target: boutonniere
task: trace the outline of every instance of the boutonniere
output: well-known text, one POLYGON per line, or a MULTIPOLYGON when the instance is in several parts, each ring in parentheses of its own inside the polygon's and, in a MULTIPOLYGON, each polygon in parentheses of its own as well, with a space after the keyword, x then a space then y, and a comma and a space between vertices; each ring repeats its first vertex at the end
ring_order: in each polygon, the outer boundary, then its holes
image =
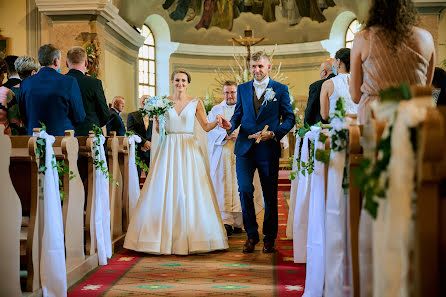
POLYGON ((271 101, 277 101, 277 99, 275 97, 276 93, 274 92, 272 88, 267 88, 265 91, 264 99, 262 103, 262 105, 266 104, 271 101))

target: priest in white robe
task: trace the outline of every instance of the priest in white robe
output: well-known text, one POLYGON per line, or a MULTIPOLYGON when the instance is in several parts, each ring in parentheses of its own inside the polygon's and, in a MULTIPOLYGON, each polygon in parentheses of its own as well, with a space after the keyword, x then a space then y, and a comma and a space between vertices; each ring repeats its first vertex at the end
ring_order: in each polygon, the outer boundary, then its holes
MULTIPOLYGON (((229 237, 233 233, 241 233, 243 222, 241 204, 239 196, 236 172, 236 157, 234 153, 235 142, 237 138, 239 129, 237 129, 230 135, 223 129, 218 126, 208 133, 208 151, 210 162, 210 171, 211 177, 215 190, 223 222, 229 237)), ((224 100, 219 104, 213 107, 208 116, 208 121, 214 121, 218 114, 223 115, 225 119, 230 119, 234 112, 237 99, 237 83, 230 81, 226 81, 223 86, 223 90, 224 100)), ((263 208, 263 203, 261 191, 257 190, 254 194, 256 213, 260 212, 263 208)), ((259 178, 256 172, 254 179, 254 184, 259 183, 259 178)), ((261 189, 258 185, 255 189, 261 189)))
MULTIPOLYGON (((238 185, 237 181, 234 148, 238 133, 238 129, 234 131, 231 135, 227 135, 226 130, 217 126, 217 127, 208 133, 208 150, 210 162, 210 169, 211 177, 216 193, 218 202, 222 217, 228 236, 230 236, 233 232, 241 234, 243 222, 241 205, 238 190, 238 185)), ((219 104, 213 107, 208 116, 208 121, 214 121, 218 114, 223 115, 225 119, 230 119, 234 112, 237 99, 237 86, 235 82, 224 82, 223 89, 224 100, 219 104)))

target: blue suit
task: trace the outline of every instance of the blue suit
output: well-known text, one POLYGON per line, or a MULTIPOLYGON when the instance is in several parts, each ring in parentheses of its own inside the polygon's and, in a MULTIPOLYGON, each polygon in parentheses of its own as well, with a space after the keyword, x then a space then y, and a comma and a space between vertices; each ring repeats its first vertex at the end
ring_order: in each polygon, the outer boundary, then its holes
POLYGON ((27 128, 27 134, 32 135, 32 129, 41 127, 39 121, 43 122, 47 128, 47 133, 54 136, 64 136, 64 130, 74 130, 74 126, 78 125, 84 121, 86 115, 83 105, 82 96, 76 79, 72 77, 63 75, 49 67, 43 67, 38 73, 27 78, 21 83, 19 97, 19 104, 20 112, 27 128))
POLYGON ((253 81, 238 85, 236 108, 230 121, 232 125, 231 132, 240 126, 239 134, 235 146, 237 176, 243 216, 244 226, 250 240, 259 238, 253 199, 253 178, 255 170, 258 169, 265 205, 265 216, 263 226, 264 241, 273 241, 277 238, 278 222, 278 211, 277 202, 278 180, 279 160, 281 152, 280 140, 291 130, 295 123, 294 114, 291 105, 287 86, 270 79, 267 88, 272 88, 275 93, 275 99, 262 105, 256 117, 253 101, 253 81), (255 139, 248 139, 248 136, 262 130, 267 125, 269 126, 268 130, 274 132, 275 138, 255 144, 255 139))

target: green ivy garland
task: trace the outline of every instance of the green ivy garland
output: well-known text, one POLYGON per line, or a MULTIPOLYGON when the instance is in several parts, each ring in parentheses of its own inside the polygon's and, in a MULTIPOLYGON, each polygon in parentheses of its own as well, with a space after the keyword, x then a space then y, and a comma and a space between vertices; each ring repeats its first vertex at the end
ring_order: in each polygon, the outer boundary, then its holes
MULTIPOLYGON (((389 177, 384 173, 387 171, 391 156, 391 137, 393 126, 390 124, 388 134, 385 138, 381 139, 377 147, 377 157, 376 162, 369 158, 365 158, 360 162, 359 166, 355 171, 355 183, 364 195, 364 207, 369 214, 375 219, 377 218, 379 204, 375 198, 386 199, 386 191, 389 185, 389 177)), ((393 101, 398 102, 404 100, 409 100, 411 97, 409 86, 406 82, 397 87, 392 87, 380 91, 381 102, 388 101, 393 101)))
MULTIPOLYGON (((77 176, 72 172, 74 171, 70 171, 68 166, 63 159, 61 162, 55 160, 55 156, 53 153, 51 164, 52 164, 52 168, 56 168, 58 172, 59 176, 59 187, 60 199, 63 200, 66 198, 66 194, 64 191, 63 184, 61 178, 67 173, 69 173, 69 179, 71 180, 77 176)), ((45 139, 41 138, 37 138, 35 151, 38 161, 39 166, 38 173, 44 175, 47 169, 45 165, 46 143, 45 139)), ((42 126, 41 131, 46 131, 46 125, 42 122, 39 121, 40 125, 42 126)))
POLYGON ((93 160, 93 164, 96 170, 101 170, 105 177, 109 179, 111 183, 115 183, 118 188, 119 186, 119 182, 115 181, 112 174, 109 174, 108 168, 104 165, 105 161, 99 159, 100 151, 100 136, 102 136, 102 129, 96 125, 94 124, 93 123, 93 128, 94 136, 96 139, 96 145, 93 146, 95 158, 94 156, 93 160))

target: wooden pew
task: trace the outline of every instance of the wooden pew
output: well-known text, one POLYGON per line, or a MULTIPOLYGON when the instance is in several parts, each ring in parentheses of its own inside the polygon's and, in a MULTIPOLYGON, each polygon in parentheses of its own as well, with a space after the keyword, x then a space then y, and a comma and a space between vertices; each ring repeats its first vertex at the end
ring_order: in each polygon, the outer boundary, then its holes
MULTIPOLYGON (((442 177, 438 172, 445 156, 444 148, 441 144, 445 141, 444 121, 439 111, 434 108, 430 108, 427 113, 425 120, 417 130, 417 149, 416 194, 417 198, 416 209, 414 254, 411 260, 411 267, 412 279, 414 279, 414 296, 440 296, 440 251, 439 249, 441 240, 440 225, 440 182, 442 177)), ((430 88, 427 96, 431 96, 430 88)))
POLYGON ((351 125, 348 127, 349 133, 349 141, 348 145, 349 155, 349 187, 348 194, 349 192, 348 211, 350 244, 352 275, 351 277, 353 289, 353 297, 359 297, 360 280, 359 273, 358 242, 359 242, 359 223, 361 208, 361 197, 359 188, 355 184, 354 180, 356 176, 352 173, 358 168, 360 163, 363 158, 362 149, 360 143, 360 128, 356 125, 351 125))
POLYGON ((64 160, 70 170, 74 173, 74 178, 70 179, 70 174, 65 174, 62 178, 62 184, 66 196, 62 203, 66 253, 67 282, 69 286, 80 280, 83 276, 97 266, 97 258, 95 255, 86 257, 84 237, 84 229, 85 221, 84 217, 85 199, 85 192, 80 173, 78 169, 78 158, 80 158, 79 141, 74 136, 74 130, 68 130, 63 137, 57 136, 53 147, 57 161, 64 160))
MULTIPOLYGON (((85 253, 86 258, 90 258, 92 262, 98 265, 98 259, 96 249, 96 240, 91 232, 91 228, 90 224, 95 224, 91 221, 93 217, 92 211, 93 187, 93 178, 94 170, 92 149, 93 143, 93 136, 81 136, 77 137, 79 144, 79 155, 78 164, 80 177, 83 183, 85 191, 86 203, 84 203, 84 214, 83 227, 84 231, 85 253)), ((90 130, 90 134, 94 133, 90 130)))
MULTIPOLYGON (((440 256, 439 263, 440 267, 439 272, 440 292, 445 292, 446 290, 446 225, 446 158, 445 154, 446 150, 446 129, 443 129, 444 133, 442 141, 437 141, 437 145, 442 149, 443 155, 443 161, 436 166, 434 176, 438 176, 440 179, 440 185, 439 218, 439 244, 440 256)), ((446 106, 438 106, 437 108, 441 115, 443 119, 443 126, 446 121, 446 106)))
POLYGON ((40 235, 42 231, 39 222, 39 216, 38 212, 39 204, 39 194, 38 185, 39 181, 38 174, 38 166, 36 154, 36 144, 37 138, 30 136, 11 136, 11 152, 9 172, 14 187, 20 199, 22 206, 22 225, 20 237, 20 265, 26 272, 26 279, 23 286, 25 291, 33 292, 40 288, 40 270, 39 266, 40 258, 40 235))
POLYGON ((20 285, 20 236, 22 217, 22 209, 20 200, 13 186, 9 173, 11 150, 11 142, 10 137, 4 134, 4 126, 0 124, 0 151, 2 152, 0 156, 0 180, 2 192, 0 200, 0 234, 2 235, 0 247, 0 262, 2 263, 0 267, 0 285, 2 296, 18 297, 22 295, 20 285))
POLYGON ((129 223, 129 149, 130 149, 128 137, 118 136, 119 143, 118 156, 119 167, 121 172, 122 178, 122 184, 120 184, 122 191, 122 201, 123 205, 122 214, 122 231, 125 233, 127 230, 129 223))
POLYGON ((123 201, 123 193, 124 181, 119 162, 120 142, 123 143, 123 140, 120 141, 116 135, 116 131, 111 131, 110 135, 107 139, 107 160, 109 172, 112 175, 113 179, 109 186, 110 200, 110 216, 112 243, 112 252, 114 253, 117 247, 122 245, 125 235, 123 231, 123 208, 125 204, 123 201))

